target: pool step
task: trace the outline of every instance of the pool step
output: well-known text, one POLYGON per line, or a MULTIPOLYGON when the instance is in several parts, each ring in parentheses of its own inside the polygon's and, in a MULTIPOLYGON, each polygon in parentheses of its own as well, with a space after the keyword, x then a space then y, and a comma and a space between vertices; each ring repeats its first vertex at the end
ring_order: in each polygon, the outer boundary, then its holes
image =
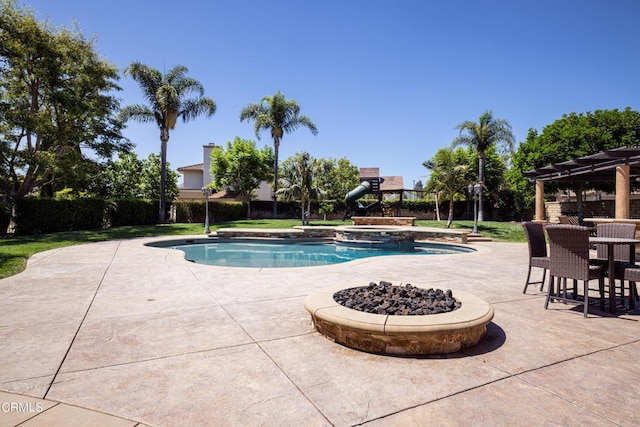
POLYGON ((469 233, 467 236, 467 242, 471 243, 474 242, 489 242, 493 241, 492 239, 487 237, 482 237, 481 233, 469 233))

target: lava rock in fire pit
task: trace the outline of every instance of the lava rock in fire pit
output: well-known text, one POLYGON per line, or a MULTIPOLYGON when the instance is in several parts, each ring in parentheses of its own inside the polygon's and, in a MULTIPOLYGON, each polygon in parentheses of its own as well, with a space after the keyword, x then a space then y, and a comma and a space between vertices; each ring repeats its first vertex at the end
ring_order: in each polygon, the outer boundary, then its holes
POLYGON ((366 286, 345 289, 335 293, 333 297, 336 302, 348 308, 368 313, 388 315, 423 315, 443 313, 452 311, 461 307, 461 303, 455 300, 451 290, 443 291, 439 289, 423 289, 407 284, 403 286, 393 286, 390 282, 382 281, 378 284, 373 282, 366 286))

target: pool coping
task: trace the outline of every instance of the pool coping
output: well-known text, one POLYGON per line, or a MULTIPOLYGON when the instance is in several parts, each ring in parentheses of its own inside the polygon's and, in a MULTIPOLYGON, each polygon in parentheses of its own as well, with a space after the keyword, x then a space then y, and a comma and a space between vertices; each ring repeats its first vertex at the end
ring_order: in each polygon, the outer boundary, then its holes
MULTIPOLYGON (((294 238, 290 239, 250 237, 227 239, 221 239, 211 235, 204 237, 200 235, 186 235, 181 237, 175 236, 158 237, 143 243, 142 246, 156 250, 167 250, 166 261, 175 264, 187 264, 201 266, 206 268, 237 269, 247 269, 258 270, 263 269, 274 270, 281 269, 285 270, 305 268, 325 268, 331 266, 345 266, 371 262, 383 257, 422 257, 426 255, 411 253, 403 254, 374 256, 333 264, 312 266, 294 267, 249 267, 221 266, 195 263, 186 259, 184 251, 172 248, 174 246, 193 244, 200 244, 230 242, 245 242, 285 243, 333 243, 333 239, 316 239, 310 238, 306 239, 294 238)), ((443 254, 434 254, 433 256, 441 257, 474 256, 491 251, 489 247, 466 244, 427 240, 416 241, 417 245, 426 244, 456 246, 470 250, 457 253, 443 254)))
POLYGON ((414 235, 416 240, 427 240, 463 244, 468 243, 468 236, 471 232, 468 230, 451 229, 431 227, 411 226, 404 226, 396 225, 392 226, 380 225, 371 225, 361 226, 351 225, 329 226, 300 226, 302 225, 291 228, 261 229, 259 228, 221 228, 212 233, 211 236, 226 239, 253 237, 284 238, 331 238, 335 235, 337 231, 347 229, 352 232, 357 232, 358 229, 367 230, 377 229, 382 230, 388 230, 392 229, 393 233, 411 231, 414 235))

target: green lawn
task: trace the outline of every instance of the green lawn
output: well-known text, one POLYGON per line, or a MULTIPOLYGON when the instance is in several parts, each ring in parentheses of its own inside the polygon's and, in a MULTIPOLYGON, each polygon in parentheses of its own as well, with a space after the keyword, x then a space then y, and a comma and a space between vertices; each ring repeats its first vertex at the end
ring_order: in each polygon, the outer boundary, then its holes
MULTIPOLYGON (((512 222, 505 222, 485 221, 478 223, 478 232, 484 237, 489 237, 496 241, 517 242, 526 242, 524 231, 520 223, 512 222)), ((415 225, 430 227, 437 227, 446 228, 446 220, 441 221, 417 220, 415 225)), ((473 221, 469 220, 461 220, 459 221, 453 221, 451 229, 464 229, 473 230, 473 221)))
MULTIPOLYGON (((0 239, 0 279, 14 275, 24 270, 28 258, 36 253, 61 247, 84 243, 133 238, 174 235, 204 234, 204 224, 167 224, 165 225, 117 227, 104 230, 82 231, 58 233, 30 236, 5 238, 0 239)), ((483 222, 478 224, 478 230, 484 236, 500 241, 526 242, 523 230, 520 223, 483 222)), ((219 228, 237 227, 242 228, 289 228, 300 224, 300 220, 294 219, 280 220, 262 219, 260 220, 243 220, 211 224, 210 229, 214 231, 219 228)), ((433 227, 446 227, 446 221, 434 221, 418 220, 415 225, 433 227)), ((351 221, 312 221, 311 225, 349 225, 351 221)), ((473 229, 472 221, 454 221, 451 228, 473 229)))

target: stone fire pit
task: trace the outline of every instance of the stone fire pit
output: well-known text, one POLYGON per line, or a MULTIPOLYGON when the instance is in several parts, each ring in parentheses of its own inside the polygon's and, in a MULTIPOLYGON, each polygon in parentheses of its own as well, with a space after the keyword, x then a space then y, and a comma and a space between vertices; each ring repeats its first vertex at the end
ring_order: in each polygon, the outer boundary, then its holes
POLYGON ((422 289, 408 284, 400 286, 394 286, 389 282, 382 281, 378 283, 372 282, 367 286, 344 289, 337 292, 333 295, 334 300, 345 307, 359 311, 375 314, 392 315, 425 315, 449 312, 460 308, 461 303, 454 298, 451 290, 443 291, 439 289, 422 289))
POLYGON ((451 292, 458 306, 450 311, 433 314, 403 315, 370 313, 346 307, 335 301, 334 294, 344 295, 347 290, 364 286, 353 286, 335 285, 310 294, 305 301, 305 308, 311 315, 313 327, 324 336, 337 343, 359 350, 373 353, 395 355, 420 355, 452 353, 475 345, 486 335, 486 328, 493 318, 494 314, 493 308, 486 302, 470 294, 460 291, 451 292))

